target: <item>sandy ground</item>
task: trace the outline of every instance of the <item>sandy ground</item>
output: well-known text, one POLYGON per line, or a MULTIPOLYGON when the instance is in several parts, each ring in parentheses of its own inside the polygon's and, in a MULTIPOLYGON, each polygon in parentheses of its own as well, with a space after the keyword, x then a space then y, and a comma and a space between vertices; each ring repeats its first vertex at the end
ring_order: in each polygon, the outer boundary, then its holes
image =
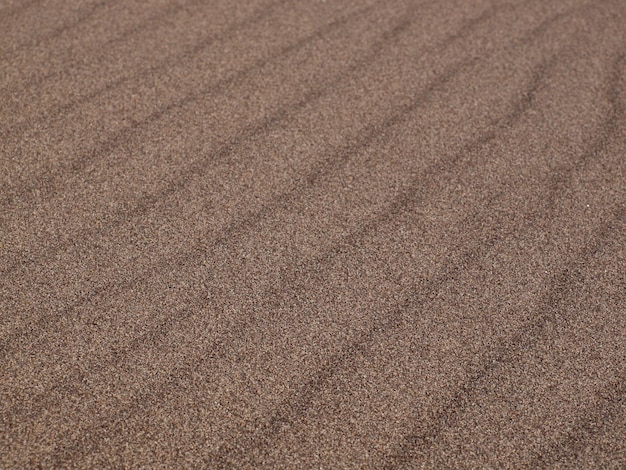
POLYGON ((389 0, 247 1, 141 0, 4 0, 0 8, 0 468, 626 468, 626 3, 622 0, 389 0))

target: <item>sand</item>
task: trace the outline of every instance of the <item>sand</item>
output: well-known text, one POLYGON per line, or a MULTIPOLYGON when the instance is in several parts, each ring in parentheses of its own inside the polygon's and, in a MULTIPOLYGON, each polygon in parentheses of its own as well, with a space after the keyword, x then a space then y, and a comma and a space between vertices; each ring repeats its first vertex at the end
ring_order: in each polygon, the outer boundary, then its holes
POLYGON ((2 2, 0 17, 0 468, 626 468, 626 4, 621 0, 270 1, 23 0, 2 2))

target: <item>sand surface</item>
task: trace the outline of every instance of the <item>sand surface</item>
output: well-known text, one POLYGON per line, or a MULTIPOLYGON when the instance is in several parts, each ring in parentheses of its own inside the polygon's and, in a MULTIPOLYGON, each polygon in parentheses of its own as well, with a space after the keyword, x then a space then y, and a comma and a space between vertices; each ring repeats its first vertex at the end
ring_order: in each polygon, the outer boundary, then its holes
POLYGON ((3 0, 0 11, 0 468, 626 468, 626 3, 622 0, 310 0, 175 0, 3 0))

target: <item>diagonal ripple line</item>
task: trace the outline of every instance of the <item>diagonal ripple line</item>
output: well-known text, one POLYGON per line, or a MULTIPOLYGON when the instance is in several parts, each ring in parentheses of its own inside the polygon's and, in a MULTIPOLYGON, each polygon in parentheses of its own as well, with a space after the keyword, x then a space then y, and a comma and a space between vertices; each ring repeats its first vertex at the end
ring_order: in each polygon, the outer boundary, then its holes
MULTIPOLYGON (((616 210, 611 220, 598 228, 592 245, 582 248, 578 254, 570 259, 562 270, 552 278, 552 287, 545 293, 540 305, 546 311, 534 319, 530 320, 510 337, 502 339, 494 349, 487 352, 482 362, 483 366, 466 381, 445 406, 440 406, 434 420, 428 425, 427 430, 419 434, 413 433, 406 435, 396 451, 386 457, 386 468, 396 467, 399 463, 406 466, 411 460, 411 456, 419 448, 426 448, 446 426, 447 427, 460 415, 471 400, 471 396, 481 383, 504 364, 515 361, 517 357, 516 352, 524 347, 529 347, 539 340, 545 327, 555 316, 554 310, 559 310, 561 304, 568 293, 566 289, 568 282, 575 280, 578 275, 575 266, 592 257, 602 248, 612 231, 625 220, 626 208, 622 207, 616 210)), ((563 186, 571 181, 573 172, 588 162, 592 156, 597 155, 607 143, 607 138, 601 137, 591 143, 581 157, 565 168, 565 172, 555 171, 552 184, 549 192, 548 203, 551 213, 557 210, 556 200, 562 193, 563 186)), ((623 114, 623 107, 617 102, 616 93, 620 65, 624 56, 618 56, 614 62, 613 76, 609 78, 608 96, 612 106, 606 119, 599 127, 605 130, 607 136, 615 133, 619 114, 623 114)))
MULTIPOLYGON (((198 92, 191 93, 179 100, 168 104, 158 109, 142 120, 117 132, 94 149, 70 163, 69 168, 59 170, 58 175, 42 175, 39 180, 29 186, 16 195, 9 196, 2 202, 9 207, 16 203, 18 199, 32 197, 40 187, 48 188, 45 197, 51 197, 60 193, 65 187, 59 188, 58 183, 63 180, 66 171, 78 173, 82 172, 90 162, 109 154, 140 132, 142 128, 162 119, 171 112, 209 96, 221 93, 231 86, 240 82, 271 62, 293 53, 317 39, 321 39, 324 35, 340 27, 349 21, 372 10, 372 5, 334 20, 308 35, 264 58, 257 60, 252 64, 198 92)), ((274 117, 263 119, 260 124, 251 126, 254 136, 265 130, 268 122, 278 121, 288 113, 288 106, 279 111, 274 117)), ((199 170, 197 161, 176 182, 169 182, 168 186, 160 192, 166 195, 173 193, 171 185, 183 187, 188 175, 199 170)), ((219 149, 216 156, 219 160, 233 152, 227 145, 235 145, 243 140, 240 135, 219 149)), ((133 211, 121 210, 116 215, 117 223, 121 223, 133 211)), ((5 275, 15 270, 24 260, 14 263, 5 271, 5 275)), ((213 161, 205 158, 201 161, 199 168, 204 168, 213 161)), ((138 213, 144 212, 145 197, 138 205, 138 213)), ((244 135, 249 139, 250 133, 250 128, 243 131, 244 135)), ((146 197, 154 199, 154 194, 146 197)), ((307 104, 303 102, 302 107, 307 104)))
MULTIPOLYGON (((253 225, 257 223, 274 210, 279 204, 285 204, 296 197, 303 197, 305 194, 298 183, 293 189, 283 193, 270 204, 264 206, 261 211, 252 212, 241 219, 234 220, 216 239, 211 242, 212 246, 232 243, 243 231, 250 230, 253 225)), ((368 127, 365 133, 365 137, 369 137, 367 141, 363 140, 360 146, 354 148, 350 145, 341 148, 327 158, 326 162, 331 162, 346 152, 354 153, 364 145, 369 144, 376 135, 378 129, 381 133, 393 122, 398 120, 398 112, 381 125, 377 124, 368 127)), ((164 260, 140 277, 131 278, 124 284, 125 288, 129 288, 147 280, 158 273, 160 269, 171 265, 170 260, 164 260)), ((66 309, 55 318, 60 319, 94 297, 106 292, 114 284, 108 284, 103 287, 92 290, 88 296, 66 309)), ((180 268, 186 265, 188 261, 195 259, 203 251, 207 249, 203 244, 199 244, 185 255, 178 256, 176 266, 180 268)), ((388 36, 385 40, 390 40, 406 28, 407 24, 404 20, 401 24, 402 28, 395 28, 391 30, 393 34, 388 36)), ((9 340, 4 342, 2 350, 5 354, 9 344, 14 344, 21 333, 17 333, 9 340)), ((310 181, 318 181, 321 175, 320 165, 309 176, 310 181)), ((38 329, 51 326, 51 316, 43 317, 38 329)), ((440 79, 436 78, 429 89, 440 79)), ((425 96, 422 91, 419 96, 425 96)), ((367 56, 373 57, 375 53, 367 56)), ((28 331, 33 331, 31 326, 28 331)))
MULTIPOLYGON (((15 125, 6 130, 5 135, 17 134, 20 136, 29 129, 42 122, 50 123, 63 117, 64 113, 70 112, 119 87, 134 80, 146 77, 180 64, 196 56, 209 46, 217 42, 229 39, 232 34, 242 28, 256 24, 273 14, 276 8, 292 0, 273 0, 257 9, 247 17, 226 27, 222 32, 201 38, 198 42, 186 48, 181 52, 167 57, 134 73, 122 76, 84 95, 42 112, 39 117, 31 121, 15 125)), ((189 0, 187 4, 176 4, 157 14, 150 17, 143 22, 109 41, 100 47, 110 47, 112 42, 120 42, 132 35, 143 32, 148 28, 150 23, 157 23, 152 27, 159 27, 158 21, 187 6, 198 4, 202 0, 189 0)))
MULTIPOLYGON (((256 449, 271 445, 271 439, 282 431, 283 425, 291 423, 307 410, 314 396, 327 387, 334 376, 341 371, 345 371, 353 357, 365 354, 379 335, 401 326, 401 312, 408 310, 422 310, 442 287, 451 282, 461 273, 462 267, 473 265, 481 259, 486 246, 495 247, 497 239, 493 236, 486 241, 481 239, 477 244, 461 251, 460 256, 461 260, 453 260, 435 277, 427 279, 425 285, 421 286, 424 293, 408 297, 381 321, 359 335, 357 339, 341 349, 337 354, 331 356, 312 378, 301 387, 299 391, 282 402, 264 424, 254 430, 253 435, 244 437, 245 443, 234 443, 219 456, 215 457, 220 464, 224 464, 226 460, 238 460, 231 454, 238 449, 256 449)), ((522 98, 512 106, 511 112, 493 123, 490 130, 450 158, 436 163, 417 178, 409 188, 398 196, 386 211, 382 212, 378 219, 366 225, 350 239, 349 246, 358 247, 362 239, 382 225, 388 223, 402 213, 410 210, 420 202, 419 194, 414 188, 421 186, 422 180, 434 184, 434 176, 452 172, 462 157, 486 144, 498 135, 497 129, 504 130, 512 126, 532 106, 533 98, 539 89, 542 78, 555 63, 555 57, 537 67, 522 98)), ((457 224, 462 227, 480 215, 486 216, 484 209, 479 209, 464 218, 457 224)), ((502 190, 498 197, 506 192, 502 190)))
MULTIPOLYGON (((583 445, 598 434, 602 429, 607 427, 607 418, 616 417, 619 407, 619 401, 626 397, 626 375, 623 370, 600 391, 600 402, 593 407, 586 408, 578 414, 576 422, 570 431, 560 440, 536 453, 528 464, 530 468, 553 466, 558 463, 564 463, 564 459, 576 455, 583 445), (597 426, 601 422, 603 426, 597 426)), ((619 98, 620 80, 626 67, 626 54, 620 54, 614 59, 613 74, 609 81, 607 97, 611 106, 603 127, 606 135, 614 134, 617 130, 618 123, 623 122, 626 117, 626 104, 619 98)), ((579 160, 581 164, 603 150, 605 143, 601 138, 592 144, 584 159, 579 160)), ((623 225, 621 233, 625 233, 626 223, 626 214, 622 212, 620 221, 623 225)), ((570 175, 565 175, 556 180, 553 184, 562 184, 562 180, 570 175)))
MULTIPOLYGON (((507 121, 507 122, 511 120, 511 119, 510 117, 507 121)), ((515 113, 514 112, 514 114, 515 114, 515 113)))
MULTIPOLYGON (((394 126, 406 119, 408 114, 415 111, 431 93, 449 81, 459 71, 476 63, 478 59, 469 59, 451 67, 433 80, 413 101, 401 106, 399 111, 395 113, 384 122, 371 125, 364 130, 356 145, 350 144, 340 148, 334 152, 314 168, 306 178, 304 187, 300 182, 293 188, 280 195, 272 202, 262 207, 261 211, 249 213, 240 220, 235 220, 211 245, 218 245, 227 243, 243 231, 249 230, 266 216, 282 205, 293 202, 297 198, 303 197, 310 187, 331 171, 344 166, 348 159, 370 144, 389 127, 394 126)), ((91 290, 86 298, 81 299, 54 315, 41 318, 37 325, 38 330, 51 326, 52 322, 57 321, 92 299, 108 291, 113 284, 106 284, 91 290)), ((150 278, 162 268, 171 265, 169 261, 165 260, 146 273, 128 280, 124 284, 128 289, 139 282, 144 282, 150 278)), ((178 266, 182 266, 199 255, 206 247, 199 245, 186 255, 179 256, 178 266)), ((409 26, 408 20, 404 20, 385 37, 385 42, 392 40, 409 26)), ((18 337, 23 333, 15 333, 8 341, 4 341, 0 351, 6 354, 8 345, 15 343, 14 339, 18 337)), ((365 65, 374 54, 367 55, 368 59, 359 62, 358 66, 365 65)), ((326 86, 315 92, 316 95, 330 86, 326 86)), ((229 153, 230 149, 227 144, 223 149, 229 153)), ((301 101, 305 103, 311 99, 306 97, 301 101)), ((186 176, 182 182, 189 181, 186 176)), ((337 80, 344 79, 342 74, 337 80)), ((260 129, 265 129, 266 125, 262 125, 260 129)), ((377 51, 381 44, 374 49, 377 51)), ((32 331, 32 324, 28 331, 32 331)))
MULTIPOLYGON (((230 125, 200 148, 201 128, 186 129, 185 119, 210 106, 213 97, 168 115, 71 179, 77 187, 34 209, 52 209, 29 229, 30 214, 19 205, 12 219, 10 244, 38 258, 0 286, 0 304, 8 307, 0 325, 2 336, 16 339, 2 357, 0 389, 0 467, 177 467, 234 468, 331 466, 414 467, 442 460, 463 467, 464 458, 515 465, 566 466, 598 457, 604 462, 623 461, 624 401, 622 268, 626 224, 624 66, 609 67, 616 51, 623 63, 625 6, 616 1, 591 15, 572 18, 562 11, 582 0, 557 0, 493 18, 484 6, 502 6, 491 0, 466 3, 455 0, 427 11, 421 28, 399 36, 382 61, 364 65, 362 80, 352 63, 403 14, 388 9, 357 49, 338 49, 338 61, 314 74, 321 80, 300 80, 302 69, 284 85, 280 81, 301 58, 309 72, 323 53, 371 25, 367 22, 351 23, 294 57, 257 72, 264 77, 229 86, 218 100, 263 85, 273 112, 287 102, 315 101, 319 83, 340 73, 354 79, 297 114, 273 114, 258 120, 224 109, 230 125), (178 129, 174 159, 148 161, 151 152, 131 154, 132 166, 120 165, 99 176, 113 177, 120 196, 86 185, 104 180, 95 173, 131 150, 158 144, 178 129), (558 369, 561 359, 576 361, 578 353, 594 355, 584 393, 578 396, 576 375, 554 398, 540 380, 558 369), (491 408, 504 391, 498 384, 512 387, 538 416, 512 424, 507 409, 491 408), (139 218, 108 228, 100 240, 88 227, 125 214, 106 204, 109 195, 139 218), (422 42, 455 45, 416 60, 422 42), (560 16, 543 28, 528 29, 558 10, 560 16), (239 156, 220 152, 225 141, 236 142, 239 156), (579 346, 567 341, 596 328, 579 346), (82 212, 68 216, 66 235, 61 221, 72 207, 82 212), (135 185, 133 178, 143 170, 148 183, 135 185), (572 397, 564 413, 552 404, 572 397), (79 235, 74 250, 60 244, 79 235), (598 299, 610 301, 595 317, 598 299), (521 424, 523 438, 509 434, 521 424), (556 426, 555 432, 542 433, 543 426, 556 426)), ((308 31, 337 16, 339 9, 314 5, 308 31)), ((243 66, 243 61, 227 54, 223 76, 243 66)), ((195 61, 166 76, 189 70, 202 87, 195 61)), ((45 0, 46 13, 61 0, 45 0)), ((288 43, 281 33, 271 45, 288 43)), ((144 36, 158 41, 158 29, 144 36)), ((43 167, 21 166, 31 174, 43 167)), ((112 101, 128 93, 111 93, 112 101)))
MULTIPOLYGON (((340 370, 346 370, 346 364, 353 356, 363 354, 378 334, 400 326, 399 315, 392 314, 389 318, 376 325, 329 359, 317 375, 303 386, 299 395, 289 397, 277 409, 287 409, 287 412, 278 411, 250 435, 246 436, 243 442, 229 444, 229 450, 224 449, 224 454, 215 457, 221 465, 231 458, 236 461, 231 454, 239 449, 252 449, 271 445, 271 438, 280 432, 283 426, 291 423, 307 409, 313 397, 327 386, 331 378, 340 370)), ((541 78, 554 63, 550 61, 540 66, 529 86, 529 90, 514 108, 509 117, 502 120, 501 127, 506 128, 511 126, 531 105, 541 78)), ((549 197, 550 210, 555 211, 557 198, 562 194, 562 189, 571 179, 571 174, 578 168, 586 163, 589 156, 596 153, 597 144, 593 142, 591 149, 582 153, 582 157, 573 163, 564 164, 568 177, 559 176, 559 184, 550 186, 549 197)), ((466 260, 456 266, 467 266, 479 258, 476 249, 471 249, 462 256, 466 260)), ((599 235, 602 239, 614 224, 623 218, 624 210, 620 210, 608 226, 599 230, 599 235)), ((423 303, 407 300, 396 312, 423 307, 423 303)), ((451 273, 444 271, 443 275, 437 278, 436 285, 444 281, 449 282, 451 273)), ((492 358, 486 361, 487 367, 491 367, 500 360, 492 358)), ((463 391, 451 402, 458 403, 459 397, 471 387, 463 387, 463 391)), ((610 112, 607 123, 615 123, 614 112, 610 112)), ((496 137, 493 133, 478 141, 485 141, 496 137)), ((525 225, 526 229, 532 229, 532 224, 529 220, 525 225)), ((550 305, 553 300, 551 294, 545 304, 550 305)), ((537 211, 530 221, 542 215, 537 211)), ((510 353, 506 347, 502 347, 502 353, 510 353)), ((564 175, 558 169, 554 175, 564 175)), ((562 293, 560 289, 553 289, 557 293, 562 293)), ((451 408, 448 406, 441 409, 446 411, 451 408)), ((482 245, 491 245, 491 241, 482 245)), ((450 422, 447 418, 441 422, 450 422)), ((612 85, 609 90, 615 90, 612 85)), ((591 254, 597 250, 592 249, 591 254)), ((485 374, 479 374, 480 378, 485 374)), ((242 454, 237 457, 243 458, 242 454)))
POLYGON ((464 65, 468 65, 466 64, 461 64, 464 65))
MULTIPOLYGON (((207 170, 206 163, 199 162, 193 165, 182 177, 183 183, 170 182, 166 188, 155 194, 142 196, 134 209, 119 210, 113 217, 113 221, 109 223, 106 227, 115 227, 126 222, 130 215, 136 217, 144 213, 156 204, 158 200, 176 192, 184 187, 187 181, 186 177, 195 174, 199 175, 207 170)), ((291 115, 289 106, 278 111, 274 116, 263 120, 258 124, 247 129, 244 133, 247 139, 265 131, 267 127, 280 123, 291 115)), ((220 160, 231 154, 235 146, 246 140, 240 138, 236 138, 222 146, 215 154, 216 159, 220 160)), ((22 255, 20 260, 15 262, 4 271, 5 275, 14 271, 20 266, 44 260, 30 255, 22 255)), ((292 106, 291 110, 297 110, 302 108, 323 95, 324 89, 308 92, 308 97, 292 106)), ((367 65, 365 61, 361 61, 347 72, 326 86, 328 88, 362 67, 367 65)), ((70 246, 71 242, 62 242, 51 249, 48 247, 44 256, 48 257, 53 255, 60 250, 70 246)), ((405 20, 389 35, 391 39, 402 30, 408 26, 408 20, 405 20)), ((101 230, 98 228, 88 228, 83 230, 83 234, 101 230)), ((442 47, 450 45, 449 41, 445 41, 442 47)), ((541 28, 546 21, 553 21, 549 19, 541 24, 537 29, 541 28)), ((535 36, 532 30, 530 36, 535 36)), ((520 41, 525 43, 525 37, 520 41)), ((477 24, 476 19, 471 22, 477 24)), ((485 14, 480 16, 485 19, 485 14)))
MULTIPOLYGON (((171 376, 164 382, 161 385, 169 384, 167 387, 161 387, 158 392, 159 395, 167 393, 166 388, 168 391, 171 387, 175 387, 176 381, 181 379, 176 376, 171 376)), ((520 113, 517 106, 515 106, 513 111, 503 120, 504 126, 510 126, 515 120, 520 113)), ((323 380, 317 380, 313 382, 320 388, 323 384, 323 380)), ((148 397, 143 395, 137 399, 138 404, 148 397)), ((365 345, 361 345, 354 348, 364 350, 365 345)), ((539 67, 540 71, 544 69, 548 66, 544 65, 539 67)), ((382 331, 382 329, 375 328, 375 332, 382 331)), ((273 419, 274 423, 281 421, 278 419, 273 419)), ((528 101, 527 96, 523 100, 528 101)), ((193 364, 188 367, 194 368, 193 364)), ((538 80, 533 80, 533 84, 538 80)), ((327 374, 329 377, 333 374, 327 374)), ((444 278, 448 275, 449 274, 445 274, 444 278)), ((316 387, 308 387, 312 389, 316 387)), ((534 88, 537 85, 533 85, 534 88)), ((484 140, 482 138, 478 140, 484 140)))
POLYGON ((569 260, 561 271, 552 277, 551 286, 544 295, 537 310, 544 310, 546 313, 540 313, 510 336, 500 340, 495 348, 487 352, 479 368, 474 372, 446 403, 439 406, 434 416, 423 431, 406 435, 396 450, 385 458, 385 463, 380 468, 396 468, 410 464, 412 457, 417 451, 428 448, 445 428, 451 427, 470 403, 473 394, 484 381, 507 363, 515 362, 518 358, 517 351, 522 348, 532 346, 539 338, 546 325, 552 320, 555 310, 559 310, 563 301, 568 294, 567 285, 577 277, 574 266, 591 258, 601 248, 619 221, 623 219, 626 211, 623 207, 615 212, 612 220, 597 229, 593 245, 585 247, 569 260))
MULTIPOLYGON (((312 90, 301 100, 293 105, 286 106, 273 115, 263 120, 257 125, 251 126, 244 131, 244 138, 236 138, 225 144, 213 155, 215 160, 221 160, 232 153, 233 149, 240 143, 265 131, 270 127, 284 121, 296 110, 302 109, 311 102, 320 98, 327 89, 342 81, 358 70, 367 65, 368 58, 360 61, 343 74, 316 90, 312 90)), ((192 165, 178 180, 182 181, 172 181, 162 190, 155 194, 143 196, 133 210, 126 209, 118 211, 107 227, 115 227, 122 223, 128 223, 129 214, 136 217, 151 209, 159 200, 177 192, 188 183, 191 175, 202 175, 210 161, 204 159, 192 165)), ((409 25, 408 20, 404 20, 383 39, 383 43, 391 40, 409 25)), ((12 264, 6 272, 11 272, 25 263, 40 262, 38 258, 24 255, 22 259, 12 264)), ((46 256, 50 256, 71 243, 67 242, 46 250, 46 256)), ((446 47, 451 44, 448 40, 439 47, 446 47)), ((92 232, 96 229, 85 229, 84 232, 92 232)), ((377 44, 374 50, 379 49, 381 44, 377 44)), ((471 20, 474 25, 479 23, 475 20, 471 20)), ((484 14, 481 18, 486 18, 484 14)))
MULTIPOLYGON (((249 139, 265 132, 271 127, 279 124, 289 117, 293 112, 301 110, 313 101, 322 97, 327 89, 347 78, 353 73, 367 65, 367 61, 372 58, 381 47, 395 35, 406 29, 407 23, 403 21, 400 28, 394 28, 391 35, 382 42, 375 45, 374 51, 348 69, 348 71, 340 74, 322 86, 307 93, 304 97, 294 104, 287 105, 274 114, 247 128, 242 132, 243 136, 238 136, 221 146, 215 153, 211 154, 212 159, 204 158, 200 161, 193 164, 180 175, 176 180, 168 182, 166 187, 153 194, 149 194, 140 198, 134 208, 118 210, 105 229, 109 231, 121 224, 130 224, 137 217, 154 208, 160 200, 181 190, 189 181, 192 176, 201 175, 207 170, 207 166, 217 161, 221 161, 232 154, 236 146, 249 139)), ((5 270, 3 274, 7 275, 27 263, 39 262, 49 258, 63 248, 71 245, 68 241, 51 249, 48 247, 46 253, 42 259, 24 256, 21 260, 14 263, 5 270)), ((103 235, 98 227, 83 229, 83 237, 89 234, 97 233, 103 235)))
MULTIPOLYGON (((122 224, 131 224, 137 217, 154 208, 160 200, 178 192, 188 183, 190 176, 200 175, 207 170, 208 165, 219 162, 232 155, 236 147, 250 138, 263 133, 269 126, 274 126, 283 121, 294 111, 304 108, 312 101, 322 96, 324 91, 323 87, 306 94, 304 98, 294 104, 285 106, 272 115, 262 119, 258 122, 243 129, 241 133, 221 146, 216 152, 193 163, 175 180, 167 182, 164 188, 154 193, 145 195, 139 198, 134 207, 119 209, 113 214, 112 219, 105 228, 107 232, 122 224)), ((259 62, 220 82, 216 86, 167 106, 150 115, 150 120, 123 130, 111 140, 107 141, 101 151, 112 151, 138 131, 138 127, 159 119, 171 111, 194 101, 205 94, 219 93, 235 82, 243 79, 255 71, 256 65, 263 66, 270 62, 270 58, 259 62)), ((59 251, 72 245, 71 240, 46 249, 42 259, 28 255, 22 255, 20 259, 0 271, 2 275, 8 276, 19 268, 29 264, 36 263, 54 256, 59 251)), ((311 35, 282 50, 280 56, 293 52, 306 44, 310 40, 321 38, 326 31, 333 29, 350 20, 349 16, 334 21, 311 35)), ((52 181, 45 184, 39 181, 21 193, 36 193, 36 188, 42 185, 50 188, 48 196, 52 196, 59 189, 52 181)), ((95 151, 72 164, 72 171, 80 172, 95 156, 95 151)), ((100 227, 89 227, 81 230, 81 237, 94 234, 103 235, 100 227)), ((362 15, 371 9, 367 8, 357 12, 362 15)), ((335 83, 346 77, 341 76, 330 83, 335 83)), ((44 180, 55 179, 51 176, 45 176, 44 180)), ((61 180, 64 174, 60 173, 57 179, 61 180)))
MULTIPOLYGON (((136 35, 157 29, 162 26, 161 20, 182 10, 187 7, 202 4, 204 0, 182 0, 186 3, 173 3, 166 4, 165 8, 159 9, 157 13, 149 16, 136 24, 130 26, 116 35, 109 38, 103 42, 93 46, 96 52, 100 53, 113 46, 122 43, 126 40, 136 35)), ((25 83, 20 84, 19 90, 29 89, 35 86, 41 85, 60 75, 62 72, 58 70, 53 70, 41 76, 37 76, 33 77, 25 83)), ((272 10, 277 4, 294 1, 292 0, 272 0, 265 8, 272 10)), ((263 15, 263 7, 258 9, 260 15, 263 15)), ((17 91, 10 88, 6 91, 17 91)))
MULTIPOLYGON (((230 242, 231 237, 239 231, 248 229, 253 221, 244 219, 243 221, 234 221, 227 229, 213 244, 225 243, 230 242)), ((39 323, 39 327, 43 328, 51 320, 59 320, 65 315, 69 314, 85 302, 79 302, 78 304, 74 304, 70 309, 66 309, 60 314, 51 319, 49 316, 42 317, 39 323)), ((25 332, 17 333, 7 340, 3 346, 3 353, 7 354, 9 345, 15 345, 20 343, 16 340, 25 332)), ((386 35, 385 40, 392 40, 394 36, 406 28, 407 23, 402 21, 401 28, 394 28, 391 35, 386 35)), ((150 278, 156 274, 161 268, 165 268, 169 266, 167 262, 160 264, 156 266, 148 273, 150 278)), ((100 294, 109 288, 97 289, 90 292, 86 301, 100 294)), ((183 265, 188 259, 193 259, 196 255, 194 250, 182 259, 183 265)), ((129 289, 134 284, 142 280, 137 278, 131 280, 124 286, 129 289)), ((257 220, 264 215, 253 214, 253 220, 257 220)), ((376 52, 384 44, 380 43, 376 48, 376 52)), ((267 210, 262 213, 267 213, 267 210)))
POLYGON ((622 409, 626 394, 626 374, 622 373, 620 377, 612 380, 598 393, 600 402, 596 406, 585 408, 579 415, 571 431, 561 439, 533 457, 528 464, 530 468, 541 468, 554 467, 558 464, 568 464, 566 459, 579 455, 583 448, 590 440, 611 429, 611 425, 615 425, 614 420, 622 416, 622 409))
MULTIPOLYGON (((137 135, 145 127, 164 118, 169 113, 206 97, 223 92, 228 87, 243 80, 260 68, 297 50, 307 44, 308 40, 312 40, 348 21, 350 18, 342 17, 324 25, 317 30, 277 50, 265 57, 259 59, 226 77, 219 79, 214 83, 195 92, 190 93, 175 101, 167 103, 151 112, 143 119, 135 121, 128 126, 115 131, 95 146, 53 173, 40 174, 26 186, 18 189, 14 194, 5 195, 1 202, 7 209, 19 202, 30 201, 38 190, 46 197, 52 197, 67 189, 62 183, 67 172, 81 172, 92 161, 105 157, 125 143, 129 139, 137 135)), ((263 8, 248 18, 227 28, 221 35, 206 37, 181 55, 173 56, 133 75, 122 77, 78 100, 77 104, 83 104, 134 79, 153 74, 183 62, 199 54, 203 49, 217 41, 227 38, 230 33, 243 26, 252 25, 261 21, 273 12, 273 8, 263 8)), ((278 1, 269 6, 276 6, 282 2, 278 1)), ((368 7, 357 12, 367 11, 368 7)), ((63 108, 59 112, 63 112, 67 109, 63 108)), ((70 102, 69 109, 74 105, 70 102)))
MULTIPOLYGON (((28 43, 19 45, 13 48, 9 53, 5 53, 3 57, 0 57, 0 60, 7 60, 7 58, 12 57, 23 51, 32 49, 44 42, 48 42, 78 27, 87 21, 100 11, 106 4, 104 1, 92 4, 85 8, 86 11, 81 14, 74 20, 56 27, 51 31, 31 39, 28 43)), ((119 0, 110 0, 109 5, 114 4, 119 2, 119 0)))

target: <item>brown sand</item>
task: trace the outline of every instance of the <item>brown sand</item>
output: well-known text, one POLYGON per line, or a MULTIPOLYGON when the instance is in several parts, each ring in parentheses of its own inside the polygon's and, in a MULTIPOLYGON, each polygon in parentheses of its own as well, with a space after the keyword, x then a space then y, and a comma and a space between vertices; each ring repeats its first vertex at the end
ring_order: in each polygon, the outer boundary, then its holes
POLYGON ((245 468, 504 468, 571 467, 626 468, 626 3, 622 0, 537 0, 193 1, 5 0, 0 8, 0 140, 0 467, 5 468, 245 468))

